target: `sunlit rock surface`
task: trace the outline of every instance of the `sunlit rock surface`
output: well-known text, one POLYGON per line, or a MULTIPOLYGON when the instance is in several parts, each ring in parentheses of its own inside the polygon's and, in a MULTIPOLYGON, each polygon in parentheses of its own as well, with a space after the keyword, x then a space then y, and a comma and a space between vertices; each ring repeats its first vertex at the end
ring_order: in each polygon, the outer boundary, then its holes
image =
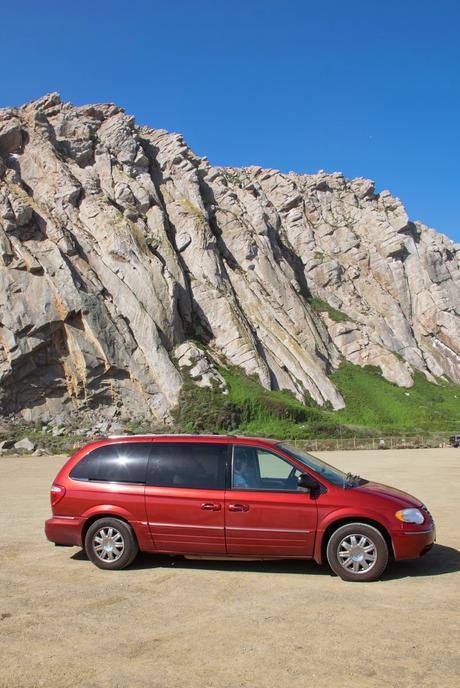
POLYGON ((152 416, 166 422, 179 397, 182 381, 177 352, 200 368, 195 378, 226 388, 211 358, 254 374, 266 388, 291 390, 300 401, 307 396, 338 409, 345 403, 328 376, 345 359, 359 365, 377 365, 388 380, 409 388, 416 369, 432 380, 445 375, 460 383, 460 248, 443 235, 409 219, 401 202, 386 191, 376 195, 373 182, 365 179, 346 180, 341 174, 296 175, 258 168, 215 168, 188 148, 181 136, 136 125, 134 119, 113 103, 75 107, 52 94, 20 108, 0 111, 0 414, 22 413, 29 421, 96 409, 103 415, 152 416))

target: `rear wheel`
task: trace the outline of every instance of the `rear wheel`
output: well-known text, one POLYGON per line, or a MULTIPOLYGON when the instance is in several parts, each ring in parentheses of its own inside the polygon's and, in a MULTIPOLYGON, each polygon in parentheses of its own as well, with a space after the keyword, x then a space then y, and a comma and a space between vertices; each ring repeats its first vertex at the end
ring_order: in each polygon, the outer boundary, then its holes
POLYGON ((118 570, 127 567, 134 559, 138 552, 138 546, 132 529, 128 524, 121 520, 113 517, 108 517, 99 519, 90 525, 85 537, 85 550, 88 557, 99 568, 111 570, 118 570))
POLYGON ((380 531, 376 528, 367 524, 359 523, 348 523, 335 531, 331 536, 327 545, 327 560, 332 570, 345 581, 373 581, 380 577, 387 565, 388 559, 388 549, 386 541, 380 531))

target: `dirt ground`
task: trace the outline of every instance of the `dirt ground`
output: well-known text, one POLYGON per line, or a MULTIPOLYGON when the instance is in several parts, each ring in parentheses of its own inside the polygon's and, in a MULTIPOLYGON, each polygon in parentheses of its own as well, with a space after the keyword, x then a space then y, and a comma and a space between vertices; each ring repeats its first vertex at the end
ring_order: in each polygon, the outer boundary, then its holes
POLYGON ((78 548, 56 548, 44 537, 43 524, 49 513, 49 487, 64 457, 0 458, 0 688, 130 688, 260 688, 293 686, 383 688, 451 688, 459 686, 460 501, 459 497, 460 449, 342 452, 320 453, 328 462, 405 490, 423 499, 434 515, 439 542, 423 560, 392 564, 382 580, 375 583, 346 583, 312 562, 206 562, 142 555, 130 569, 120 572, 103 572, 87 561, 78 548))

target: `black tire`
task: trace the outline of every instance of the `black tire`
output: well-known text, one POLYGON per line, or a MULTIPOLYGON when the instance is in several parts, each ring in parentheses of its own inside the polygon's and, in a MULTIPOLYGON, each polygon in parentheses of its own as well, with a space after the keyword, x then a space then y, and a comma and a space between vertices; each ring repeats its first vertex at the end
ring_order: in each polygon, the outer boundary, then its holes
POLYGON ((333 532, 327 544, 327 559, 331 568, 338 576, 347 581, 373 581, 379 578, 386 568, 388 561, 388 547, 384 537, 378 529, 368 524, 355 522, 346 524, 333 532))
POLYGON ((107 570, 120 570, 130 565, 138 553, 138 545, 131 526, 125 522, 115 517, 102 517, 90 525, 85 537, 84 548, 89 559, 98 567, 107 570))

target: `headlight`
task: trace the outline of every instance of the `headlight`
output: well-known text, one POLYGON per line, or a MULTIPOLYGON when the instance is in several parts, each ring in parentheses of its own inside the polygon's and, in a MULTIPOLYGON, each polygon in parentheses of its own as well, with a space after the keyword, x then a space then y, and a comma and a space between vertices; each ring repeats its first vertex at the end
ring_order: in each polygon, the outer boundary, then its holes
POLYGON ((420 524, 424 523, 424 517, 422 513, 419 509, 413 508, 408 508, 396 512, 395 516, 399 521, 407 523, 420 524))

